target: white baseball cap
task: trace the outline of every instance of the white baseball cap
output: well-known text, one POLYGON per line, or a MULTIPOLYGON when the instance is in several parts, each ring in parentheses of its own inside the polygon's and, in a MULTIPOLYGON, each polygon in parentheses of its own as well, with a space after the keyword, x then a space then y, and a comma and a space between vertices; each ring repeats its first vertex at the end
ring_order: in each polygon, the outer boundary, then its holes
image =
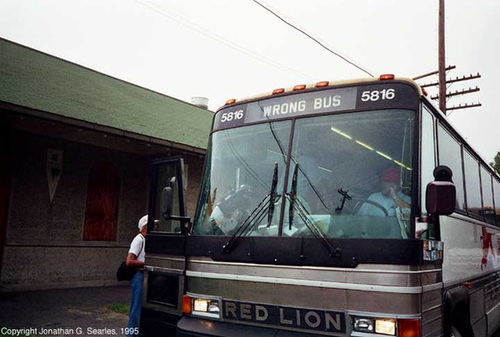
POLYGON ((143 230, 142 229, 146 224, 147 226, 148 220, 148 215, 145 215, 139 220, 138 225, 139 230, 143 230))

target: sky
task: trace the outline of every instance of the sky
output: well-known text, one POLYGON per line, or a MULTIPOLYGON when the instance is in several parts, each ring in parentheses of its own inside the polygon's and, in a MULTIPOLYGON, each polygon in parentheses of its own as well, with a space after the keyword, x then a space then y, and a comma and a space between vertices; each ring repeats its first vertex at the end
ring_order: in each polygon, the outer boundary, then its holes
MULTIPOLYGON (((189 102, 192 96, 208 97, 210 110, 217 110, 228 98, 242 98, 284 87, 326 80, 343 80, 368 77, 388 73, 410 78, 438 70, 438 0, 411 1, 407 0, 258 0, 293 25, 313 36, 330 49, 359 66, 363 71, 327 50, 274 16, 252 0, 0 0, 0 37, 10 40, 140 86, 189 102)), ((446 64, 458 67, 448 73, 448 79, 480 73, 482 78, 450 85, 450 91, 479 87, 479 92, 450 99, 447 106, 480 102, 482 107, 453 111, 449 117, 453 124, 487 162, 491 162, 500 148, 500 116, 495 105, 495 78, 500 78, 498 34, 500 30, 500 2, 493 0, 446 0, 446 64)), ((437 82, 437 75, 419 81, 420 84, 437 82)), ((434 94, 437 90, 429 88, 429 93, 434 94)))

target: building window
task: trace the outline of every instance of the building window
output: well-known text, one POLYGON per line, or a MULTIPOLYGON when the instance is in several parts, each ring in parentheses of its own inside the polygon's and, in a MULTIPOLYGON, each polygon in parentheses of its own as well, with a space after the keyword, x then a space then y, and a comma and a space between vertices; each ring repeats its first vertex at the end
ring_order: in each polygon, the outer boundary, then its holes
POLYGON ((90 170, 88 178, 87 196, 85 216, 83 236, 83 240, 110 241, 116 240, 116 235, 119 195, 120 180, 119 171, 111 162, 101 161, 93 165, 90 170))

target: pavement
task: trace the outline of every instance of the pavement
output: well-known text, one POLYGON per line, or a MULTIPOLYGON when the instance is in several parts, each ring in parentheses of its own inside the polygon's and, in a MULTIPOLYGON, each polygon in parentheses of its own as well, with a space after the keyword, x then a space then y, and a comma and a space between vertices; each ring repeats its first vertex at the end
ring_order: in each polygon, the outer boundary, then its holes
MULTIPOLYGON (((128 304, 130 299, 130 288, 128 284, 123 286, 87 288, 62 289, 24 292, 0 293, 0 337, 15 336, 124 336, 123 329, 127 326, 128 315, 124 313, 118 313, 108 308, 109 304, 124 303, 128 304)), ((499 329, 492 337, 500 337, 499 329)))
POLYGON ((123 336, 122 330, 127 326, 128 314, 116 312, 110 309, 107 305, 119 303, 128 304, 130 300, 130 288, 128 284, 123 286, 87 288, 62 289, 24 292, 0 293, 0 337, 9 336, 123 336))

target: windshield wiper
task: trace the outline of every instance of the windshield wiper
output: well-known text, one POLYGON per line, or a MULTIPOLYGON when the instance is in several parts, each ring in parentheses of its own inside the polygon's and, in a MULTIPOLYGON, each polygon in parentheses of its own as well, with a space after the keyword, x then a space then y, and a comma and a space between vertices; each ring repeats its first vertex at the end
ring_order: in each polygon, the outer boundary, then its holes
POLYGON ((297 162, 294 169, 294 172, 292 178, 291 187, 291 191, 289 195, 290 199, 289 212, 289 231, 290 229, 291 231, 293 222, 294 214, 295 203, 297 194, 297 181, 299 165, 297 162))
POLYGON ((257 206, 251 213, 242 223, 228 241, 223 245, 222 249, 222 253, 229 253, 236 240, 244 234, 248 232, 248 230, 252 228, 252 224, 260 223, 265 213, 265 208, 269 202, 268 213, 268 222, 267 227, 270 227, 273 215, 274 209, 274 204, 278 196, 276 192, 278 176, 278 165, 276 162, 274 165, 274 170, 270 192, 263 198, 257 206))
POLYGON ((320 239, 327 251, 330 257, 338 258, 341 256, 341 252, 340 248, 334 248, 318 227, 311 219, 311 214, 307 210, 300 200, 296 197, 296 203, 295 210, 297 211, 299 216, 306 226, 317 239, 320 239))
POLYGON ((278 174, 278 163, 275 163, 274 167, 274 171, 272 181, 271 189, 269 194, 270 198, 268 212, 268 220, 267 227, 269 228, 271 225, 275 206, 275 202, 277 197, 276 188, 277 188, 278 174))
POLYGON ((294 215, 294 209, 297 213, 306 226, 312 233, 316 238, 320 239, 327 250, 330 257, 340 258, 341 254, 341 250, 332 246, 317 226, 311 219, 311 215, 307 209, 297 197, 297 178, 299 167, 298 162, 295 167, 294 172, 292 178, 292 182, 291 191, 288 196, 290 198, 289 215, 289 230, 293 229, 292 228, 292 224, 294 215))

